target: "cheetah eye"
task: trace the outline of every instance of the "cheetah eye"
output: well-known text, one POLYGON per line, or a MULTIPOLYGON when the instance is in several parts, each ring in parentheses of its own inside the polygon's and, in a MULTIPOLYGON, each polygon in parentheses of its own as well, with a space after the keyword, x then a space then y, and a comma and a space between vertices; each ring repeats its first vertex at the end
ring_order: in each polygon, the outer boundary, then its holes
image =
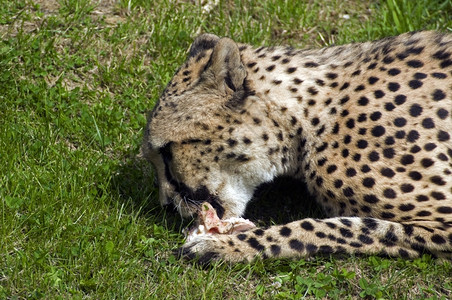
POLYGON ((170 165, 173 158, 172 151, 171 153, 171 148, 172 142, 165 144, 163 147, 159 148, 159 152, 162 157, 163 162, 165 167, 165 171, 164 173, 167 181, 174 186, 178 186, 180 185, 174 178, 172 174, 170 165))
POLYGON ((159 153, 161 154, 163 159, 165 163, 170 162, 172 160, 172 156, 171 149, 172 142, 169 142, 159 149, 159 153))

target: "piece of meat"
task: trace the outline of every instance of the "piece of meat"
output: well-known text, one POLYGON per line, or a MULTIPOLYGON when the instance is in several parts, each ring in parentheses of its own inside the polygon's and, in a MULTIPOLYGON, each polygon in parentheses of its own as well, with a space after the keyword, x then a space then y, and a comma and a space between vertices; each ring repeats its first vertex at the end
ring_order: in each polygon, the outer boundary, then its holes
POLYGON ((201 205, 200 213, 199 211, 198 215, 198 219, 196 225, 191 229, 186 232, 186 242, 187 242, 200 235, 225 234, 231 234, 248 230, 257 226, 247 219, 234 217, 223 220, 219 218, 214 208, 208 203, 204 201, 201 205))

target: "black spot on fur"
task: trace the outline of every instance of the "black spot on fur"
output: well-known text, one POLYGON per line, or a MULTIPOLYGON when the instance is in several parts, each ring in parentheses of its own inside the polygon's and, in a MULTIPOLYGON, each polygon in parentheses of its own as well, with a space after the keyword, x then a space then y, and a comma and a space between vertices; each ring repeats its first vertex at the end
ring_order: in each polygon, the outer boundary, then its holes
POLYGON ((419 68, 423 66, 424 64, 419 60, 410 60, 406 62, 409 67, 415 68, 419 68))
POLYGON ((303 221, 301 224, 301 228, 303 228, 303 229, 308 231, 312 231, 314 230, 314 226, 308 221, 303 221))
POLYGON ((395 199, 397 195, 396 196, 396 192, 392 189, 390 188, 386 188, 383 192, 384 197, 390 199, 395 199))
POLYGON ((303 65, 307 68, 312 68, 320 66, 316 63, 314 62, 313 62, 308 62, 303 65))
POLYGON ((258 251, 262 251, 265 250, 265 247, 256 240, 258 239, 253 238, 249 238, 247 241, 247 242, 250 246, 258 251))
POLYGON ((353 237, 353 233, 348 229, 344 228, 340 228, 340 230, 339 231, 342 236, 346 238, 351 238, 353 237))
POLYGON ((410 80, 408 84, 410 88, 414 89, 418 89, 419 88, 423 85, 423 82, 419 80, 410 80))
POLYGON ((266 70, 270 72, 274 70, 275 69, 275 65, 271 65, 267 67, 266 70))
POLYGON ((368 235, 364 235, 362 234, 358 236, 359 241, 363 243, 363 244, 367 244, 370 245, 374 243, 374 240, 370 237, 368 235))
POLYGON ((408 98, 404 95, 397 95, 394 99, 395 104, 397 105, 401 105, 406 102, 406 98, 408 98))
POLYGON ((452 212, 452 207, 440 206, 442 207, 438 207, 437 210, 437 212, 444 214, 451 214, 452 212))
POLYGON ((412 117, 416 117, 420 115, 421 115, 421 114, 423 110, 421 106, 417 104, 413 104, 410 108, 409 112, 412 117))
POLYGON ((440 235, 436 234, 431 237, 432 242, 436 244, 445 244, 446 242, 446 240, 440 235))
POLYGON ((280 235, 285 237, 289 237, 291 234, 292 230, 286 226, 283 226, 280 230, 280 235))
POLYGON ((270 246, 270 249, 273 256, 277 256, 279 255, 281 251, 281 247, 278 245, 274 244, 270 246))
POLYGON ((289 246, 290 248, 299 252, 302 252, 304 249, 304 244, 300 241, 295 239, 291 239, 289 242, 289 246))
POLYGON ((388 70, 388 74, 392 76, 395 76, 401 73, 400 69, 396 68, 392 68, 388 70))

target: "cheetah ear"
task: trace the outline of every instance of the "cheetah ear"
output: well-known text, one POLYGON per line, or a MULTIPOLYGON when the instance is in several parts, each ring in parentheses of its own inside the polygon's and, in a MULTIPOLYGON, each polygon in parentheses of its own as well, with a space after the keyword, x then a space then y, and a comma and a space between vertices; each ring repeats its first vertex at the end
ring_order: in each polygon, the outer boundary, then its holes
POLYGON ((221 92, 226 92, 227 87, 235 91, 242 87, 246 76, 246 72, 241 60, 239 49, 236 43, 232 40, 228 38, 221 38, 215 46, 210 59, 205 69, 206 70, 204 76, 206 76, 215 83, 221 92))
POLYGON ((202 34, 197 37, 192 44, 189 51, 189 58, 193 57, 206 50, 213 49, 220 39, 219 37, 213 34, 202 34))

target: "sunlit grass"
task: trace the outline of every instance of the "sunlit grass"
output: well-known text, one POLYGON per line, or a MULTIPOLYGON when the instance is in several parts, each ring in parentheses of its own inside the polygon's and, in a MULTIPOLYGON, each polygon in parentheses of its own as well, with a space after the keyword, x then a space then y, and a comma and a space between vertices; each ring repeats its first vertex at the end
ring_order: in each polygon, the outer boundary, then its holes
MULTIPOLYGON (((209 11, 191 1, 116 1, 20 0, 3 2, 0 8, 0 181, 0 298, 77 298, 109 299, 116 298, 233 299, 322 297, 339 298, 450 298, 452 292, 451 265, 433 262, 428 256, 412 261, 374 257, 316 258, 311 261, 271 260, 233 266, 222 264, 203 269, 194 264, 178 260, 172 253, 182 242, 180 217, 161 210, 157 200, 158 191, 152 187, 152 169, 137 157, 147 110, 151 108, 176 69, 184 60, 186 51, 194 37, 201 32, 210 32, 257 45, 287 44, 298 47, 317 47, 378 38, 411 30, 427 29, 452 30, 452 1, 444 1, 297 1, 221 1, 209 11)), ((287 216, 282 209, 271 221, 277 223, 288 217, 296 218, 302 215, 287 216)), ((280 190, 261 193, 262 198, 275 197, 280 190)), ((265 202, 261 205, 269 211, 272 207, 265 202)), ((289 201, 290 196, 277 196, 289 201)), ((260 211, 254 201, 253 208, 260 211)))

